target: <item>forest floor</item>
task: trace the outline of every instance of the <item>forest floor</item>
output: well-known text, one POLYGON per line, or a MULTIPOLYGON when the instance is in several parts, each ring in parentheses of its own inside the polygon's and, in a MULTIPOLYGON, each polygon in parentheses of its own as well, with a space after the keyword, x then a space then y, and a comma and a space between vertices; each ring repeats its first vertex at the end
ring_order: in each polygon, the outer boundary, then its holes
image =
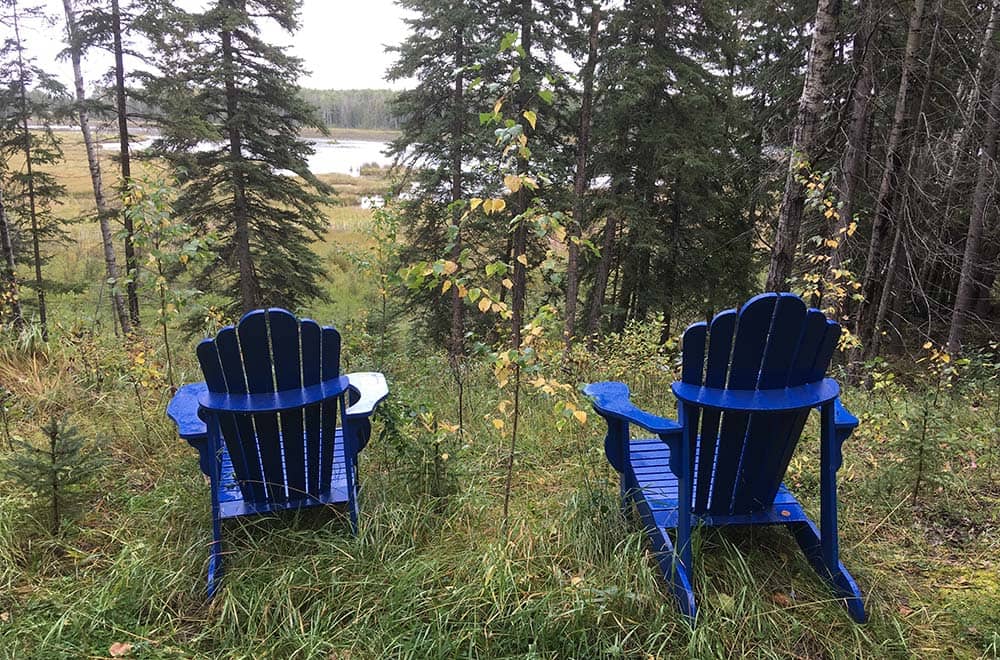
MULTIPOLYGON (((5 413, 11 435, 35 441, 49 416, 65 414, 108 460, 58 534, 51 534, 43 497, 31 497, 10 481, 0 481, 0 656, 14 658, 136 657, 415 658, 487 657, 608 658, 736 657, 813 658, 998 657, 1000 647, 1000 394, 989 373, 971 368, 960 384, 933 398, 920 363, 873 369, 875 389, 845 388, 844 401, 862 423, 846 444, 840 478, 841 557, 865 593, 870 623, 855 625, 813 572, 788 532, 775 528, 704 530, 696 536, 694 574, 701 612, 693 631, 677 611, 637 526, 619 516, 615 475, 603 456, 603 428, 596 416, 558 433, 551 400, 525 393, 509 523, 501 524, 507 442, 490 422, 500 396, 489 368, 473 362, 465 378, 464 436, 448 430, 457 422, 456 395, 445 358, 398 323, 381 322, 379 280, 372 272, 371 213, 356 206, 332 206, 329 232, 317 249, 328 267, 330 301, 300 311, 342 329, 345 371, 382 370, 392 389, 362 460, 362 532, 353 538, 342 512, 323 510, 226 523, 226 573, 220 593, 208 604, 203 595, 211 529, 208 492, 193 452, 162 413, 169 397, 151 300, 144 299, 144 355, 122 350, 97 282, 103 279, 98 234, 90 222, 69 227, 73 243, 55 254, 46 276, 65 286, 51 296, 52 340, 45 346, 35 336, 5 337, 0 352, 0 381, 9 391, 5 413), (140 378, 136 370, 151 363, 162 373, 140 378), (913 497, 921 457, 919 493, 913 497)), ((677 355, 657 346, 655 329, 634 328, 603 343, 597 356, 577 359, 563 379, 574 385, 599 379, 628 380, 639 404, 664 415, 674 413, 668 393, 677 355)), ((820 507, 816 422, 800 444, 785 481, 814 515, 820 507)), ((72 218, 88 208, 88 176, 79 149, 69 149, 70 160, 58 173, 71 190, 59 214, 72 218)), ((200 381, 191 338, 172 333, 179 382, 200 381)), ((4 439, 0 460, 11 454, 4 439)))

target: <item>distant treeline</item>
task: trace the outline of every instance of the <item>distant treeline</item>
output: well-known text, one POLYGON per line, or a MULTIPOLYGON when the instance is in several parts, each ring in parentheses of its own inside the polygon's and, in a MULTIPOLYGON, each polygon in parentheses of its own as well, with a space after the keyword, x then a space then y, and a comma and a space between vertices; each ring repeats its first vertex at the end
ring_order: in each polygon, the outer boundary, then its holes
POLYGON ((316 107, 322 122, 328 126, 343 128, 396 130, 400 128, 399 120, 392 113, 391 105, 398 92, 382 89, 327 90, 307 89, 303 88, 299 93, 307 102, 316 107))

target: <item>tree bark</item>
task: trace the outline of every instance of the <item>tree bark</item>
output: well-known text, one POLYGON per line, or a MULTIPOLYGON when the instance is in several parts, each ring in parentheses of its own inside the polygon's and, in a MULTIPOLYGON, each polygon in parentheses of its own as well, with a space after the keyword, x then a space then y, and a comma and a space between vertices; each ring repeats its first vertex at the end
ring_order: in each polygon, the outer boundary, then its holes
POLYGON ((804 188, 796 179, 803 167, 810 167, 826 88, 825 78, 832 61, 841 4, 840 0, 818 0, 808 67, 799 104, 798 113, 780 213, 766 283, 766 290, 787 290, 799 238, 805 198, 804 188))
MULTIPOLYGON (((875 26, 873 0, 862 0, 859 7, 862 18, 860 26, 853 40, 852 58, 855 71, 855 79, 851 94, 848 132, 841 161, 838 185, 842 206, 832 235, 837 244, 831 251, 828 274, 828 280, 832 281, 834 271, 842 269, 846 257, 847 239, 847 230, 855 214, 857 192, 862 179, 861 175, 868 148, 868 128, 874 78, 874 52, 870 45, 875 26)), ((843 315, 842 301, 827 297, 822 306, 835 308, 835 316, 843 315)))
POLYGON ((567 238, 568 244, 567 282, 564 332, 565 347, 568 352, 575 338, 575 329, 579 288, 579 254, 583 223, 587 205, 586 194, 590 178, 587 168, 592 120, 592 111, 594 76, 598 54, 598 40, 601 16, 600 3, 596 1, 591 4, 588 40, 588 52, 586 62, 581 73, 583 89, 581 98, 580 121, 577 138, 576 168, 574 182, 574 207, 567 238))
POLYGON ((109 221, 111 211, 108 207, 103 189, 100 159, 92 135, 86 103, 86 94, 81 64, 82 56, 82 47, 77 29, 75 10, 72 0, 63 0, 70 56, 73 69, 78 118, 84 142, 100 228, 107 277, 111 286, 111 298, 114 311, 124 335, 131 333, 131 325, 118 284, 119 275, 109 221))
POLYGON ((231 183, 233 187, 233 220, 235 228, 236 256, 239 272, 239 286, 241 307, 244 314, 258 307, 260 303, 260 293, 250 248, 249 211, 243 167, 242 140, 238 118, 239 114, 238 92, 235 79, 235 67, 232 43, 232 32, 223 29, 221 36, 226 104, 226 128, 230 151, 231 183))
POLYGON ((613 257, 615 238, 617 227, 617 214, 613 212, 608 215, 605 223, 600 258, 596 269, 592 300, 587 325, 588 349, 593 350, 601 319, 603 315, 603 310, 613 257))
POLYGON ((996 161, 998 135, 1000 131, 1000 63, 995 45, 991 50, 994 64, 994 78, 987 108, 987 122, 980 151, 975 189, 956 296, 950 326, 947 346, 949 353, 956 354, 961 352, 964 332, 974 305, 973 295, 976 285, 974 276, 979 264, 980 251, 986 215, 998 174, 996 161))
POLYGON ((3 277, 5 289, 3 293, 11 310, 12 326, 19 331, 25 325, 19 297, 19 289, 16 276, 16 264, 3 197, 2 185, 0 185, 0 249, 3 253, 3 277))
MULTIPOLYGON (((454 34, 455 76, 452 95, 451 144, 451 200, 453 205, 453 222, 456 232, 450 254, 451 260, 457 263, 461 259, 462 245, 461 224, 462 210, 459 205, 463 197, 463 178, 462 174, 464 119, 465 114, 464 99, 464 42, 461 25, 454 34)), ((451 320, 449 350, 451 358, 456 361, 464 352, 464 306, 457 287, 452 287, 450 302, 451 320)))
POLYGON ((871 337, 874 331, 873 305, 881 290, 881 283, 885 273, 882 263, 882 253, 886 237, 893 222, 896 200, 899 190, 899 178, 905 158, 904 145, 907 138, 910 98, 910 86, 918 64, 918 53, 921 42, 925 0, 915 0, 909 22, 905 54, 881 180, 875 207, 875 214, 862 283, 862 294, 864 298, 860 303, 856 321, 862 338, 871 337))
MULTIPOLYGON (((119 0, 111 0, 112 14, 112 27, 114 48, 116 108, 119 132, 119 153, 121 177, 121 189, 123 198, 127 199, 131 188, 130 148, 127 121, 126 94, 124 76, 122 33, 119 0)), ((131 324, 137 327, 140 323, 137 287, 138 267, 134 243, 134 223, 123 207, 123 222, 125 231, 124 246, 127 279, 126 288, 131 324)))
MULTIPOLYGON (((521 186, 515 195, 517 203, 515 211, 521 217, 513 226, 513 275, 511 331, 511 345, 516 349, 520 347, 526 300, 527 266, 521 261, 526 261, 527 237, 527 226, 524 216, 530 203, 530 196, 526 186, 521 186)), ((534 79, 531 49, 533 44, 533 27, 534 19, 531 0, 522 0, 520 18, 522 56, 521 61, 521 77, 516 96, 515 109, 520 114, 526 110, 531 98, 532 86, 534 79)), ((527 174, 528 161, 519 156, 517 160, 518 175, 527 174)), ((517 117, 525 136, 530 134, 531 126, 523 116, 517 117)))
POLYGON ((41 265, 40 242, 40 228, 37 215, 35 183, 31 145, 31 136, 29 128, 26 82, 26 69, 23 58, 23 51, 20 35, 18 11, 16 1, 12 3, 13 25, 17 55, 18 77, 18 91, 21 110, 23 148, 26 172, 26 182, 29 204, 29 216, 32 239, 33 262, 42 340, 48 342, 47 311, 41 265))

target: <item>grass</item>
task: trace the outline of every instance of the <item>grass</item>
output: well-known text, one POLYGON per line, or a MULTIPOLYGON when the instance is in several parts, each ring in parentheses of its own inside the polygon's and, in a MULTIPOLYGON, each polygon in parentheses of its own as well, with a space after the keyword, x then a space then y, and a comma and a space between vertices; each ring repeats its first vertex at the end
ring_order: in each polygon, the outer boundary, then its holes
MULTIPOLYGON (((134 390, 131 364, 118 347, 93 282, 101 266, 94 227, 74 226, 77 245, 54 258, 52 277, 79 285, 79 291, 53 295, 54 336, 48 347, 5 337, 0 356, 0 381, 15 394, 8 406, 14 434, 31 438, 47 415, 65 411, 112 461, 79 505, 74 521, 56 539, 43 532, 44 512, 33 499, 3 483, 0 494, 0 648, 8 658, 107 657, 113 644, 131 644, 130 657, 432 658, 473 657, 609 658, 726 657, 820 658, 997 657, 999 648, 1000 468, 987 462, 997 429, 987 404, 996 391, 964 389, 951 394, 933 438, 939 449, 933 482, 915 506, 909 499, 912 462, 905 414, 923 405, 917 386, 877 392, 847 389, 844 398, 863 423, 845 447, 840 490, 841 556, 866 593, 871 623, 855 626, 811 570, 788 532, 770 528, 703 530, 696 536, 695 579, 701 612, 693 632, 677 612, 636 525, 618 516, 617 485, 602 453, 603 430, 597 420, 557 434, 549 400, 527 394, 509 526, 500 525, 505 442, 488 421, 498 396, 486 367, 469 373, 466 438, 432 433, 426 413, 454 422, 454 395, 443 356, 398 326, 391 334, 393 350, 387 361, 374 349, 376 282, 358 265, 371 243, 365 232, 369 212, 350 206, 332 206, 329 232, 317 249, 326 265, 333 302, 302 311, 343 329, 348 370, 368 370, 382 364, 393 392, 363 458, 362 531, 353 538, 342 511, 326 510, 226 522, 226 574, 221 592, 210 604, 203 597, 211 529, 208 496, 193 450, 177 438, 162 412, 170 394, 162 383, 134 390), (449 454, 444 476, 430 469, 445 447, 449 454)), ((629 380, 640 403, 662 414, 673 412, 664 394, 671 379, 671 357, 657 356, 648 332, 638 329, 609 344, 566 377, 575 382, 611 377, 629 380)), ((812 513, 819 515, 818 452, 813 423, 785 479, 812 513)), ((199 380, 191 340, 178 339, 179 371, 185 381, 199 380)))

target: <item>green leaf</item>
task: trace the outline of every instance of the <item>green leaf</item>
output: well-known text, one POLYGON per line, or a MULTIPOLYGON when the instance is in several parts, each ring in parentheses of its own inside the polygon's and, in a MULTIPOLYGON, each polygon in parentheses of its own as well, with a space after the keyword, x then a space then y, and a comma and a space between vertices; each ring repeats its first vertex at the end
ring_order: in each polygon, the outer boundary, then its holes
POLYGON ((541 100, 547 104, 551 105, 554 100, 554 94, 551 90, 543 89, 538 92, 538 95, 541 100))

